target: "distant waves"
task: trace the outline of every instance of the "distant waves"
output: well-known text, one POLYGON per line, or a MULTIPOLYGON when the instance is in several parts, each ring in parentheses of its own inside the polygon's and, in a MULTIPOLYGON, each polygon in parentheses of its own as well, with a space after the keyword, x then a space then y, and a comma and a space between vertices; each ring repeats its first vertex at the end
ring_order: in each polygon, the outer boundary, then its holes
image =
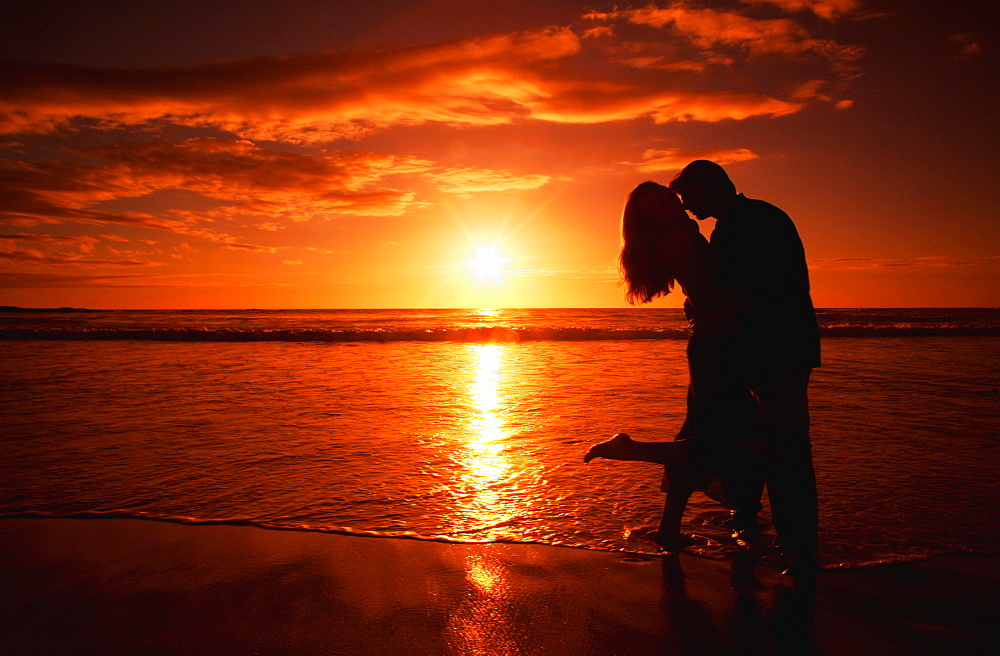
MULTIPOLYGON (((75 329, 40 327, 0 329, 0 339, 47 340, 132 340, 198 342, 435 342, 498 343, 530 341, 599 341, 668 340, 687 339, 689 335, 687 328, 543 328, 490 326, 480 327, 409 329, 247 329, 225 328, 89 328, 75 329)), ((999 336, 999 326, 856 325, 839 325, 821 326, 821 334, 825 337, 999 336)))
POLYGON ((0 339, 87 340, 146 340, 208 342, 244 342, 267 341, 300 342, 387 342, 410 341, 435 342, 484 342, 629 340, 650 339, 686 339, 690 333, 685 329, 668 328, 658 329, 531 328, 512 328, 500 326, 470 328, 386 329, 367 330, 281 329, 208 329, 188 328, 124 329, 112 328, 108 329, 12 328, 0 330, 0 339))
MULTIPOLYGON (((391 310, 240 310, 150 311, 22 310, 4 307, 0 315, 0 340, 130 340, 196 342, 442 342, 473 343, 627 341, 642 340, 686 340, 689 326, 681 310, 674 308, 599 309, 391 310)), ((1000 336, 1000 309, 954 309, 822 309, 817 311, 821 332, 826 337, 885 337, 1000 336)))

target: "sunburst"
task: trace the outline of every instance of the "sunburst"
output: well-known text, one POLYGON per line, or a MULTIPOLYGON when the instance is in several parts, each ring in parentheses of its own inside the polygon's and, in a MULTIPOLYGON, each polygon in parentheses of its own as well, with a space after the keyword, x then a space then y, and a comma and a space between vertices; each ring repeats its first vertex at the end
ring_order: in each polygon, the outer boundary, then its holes
POLYGON ((490 279, 499 280, 506 271, 507 258, 500 254, 495 246, 489 247, 477 247, 476 252, 472 259, 466 263, 467 267, 475 274, 478 280, 490 279))

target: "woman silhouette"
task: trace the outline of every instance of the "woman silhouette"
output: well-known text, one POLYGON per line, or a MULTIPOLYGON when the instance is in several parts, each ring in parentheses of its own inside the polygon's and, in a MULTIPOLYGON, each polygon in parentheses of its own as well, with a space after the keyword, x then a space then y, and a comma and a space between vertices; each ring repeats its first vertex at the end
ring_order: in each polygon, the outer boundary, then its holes
POLYGON ((591 448, 583 459, 588 463, 595 458, 653 462, 665 465, 663 488, 667 495, 656 541, 667 548, 679 548, 690 542, 679 533, 681 519, 691 493, 697 489, 746 516, 755 516, 760 504, 751 495, 757 473, 755 440, 757 405, 740 373, 740 335, 735 318, 738 290, 717 284, 718 264, 711 248, 672 190, 653 182, 643 182, 630 193, 623 212, 621 229, 622 241, 619 263, 627 301, 637 305, 667 294, 678 284, 686 297, 685 310, 692 331, 687 350, 690 379, 685 422, 672 442, 639 442, 622 433, 591 448))

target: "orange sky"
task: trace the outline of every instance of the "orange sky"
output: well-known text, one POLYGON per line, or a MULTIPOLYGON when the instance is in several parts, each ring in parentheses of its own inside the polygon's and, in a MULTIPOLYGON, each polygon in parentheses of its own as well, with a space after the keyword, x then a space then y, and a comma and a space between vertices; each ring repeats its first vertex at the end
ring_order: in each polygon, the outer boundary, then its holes
MULTIPOLYGON (((818 307, 1000 306, 1000 231, 997 220, 998 3, 837 0, 660 1, 652 4, 446 0, 345 3, 311 0, 264 3, 209 1, 77 3, 8 1, 0 11, 0 222, 0 305, 110 308, 306 308, 310 307, 625 306, 615 268, 618 222, 625 193, 644 179, 665 182, 690 159, 709 158, 726 166, 741 192, 775 203, 795 219, 810 261, 814 301, 818 307), (481 278, 467 265, 478 249, 497 248, 505 273, 481 278)), ((679 293, 656 304, 679 306, 679 293)))

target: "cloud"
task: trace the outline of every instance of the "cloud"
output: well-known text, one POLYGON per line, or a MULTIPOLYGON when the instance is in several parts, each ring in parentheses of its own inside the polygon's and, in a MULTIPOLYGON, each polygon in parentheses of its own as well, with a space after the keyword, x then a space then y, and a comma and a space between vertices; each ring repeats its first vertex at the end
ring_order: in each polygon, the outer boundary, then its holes
POLYGON ((14 247, 4 244, 0 249, 0 262, 5 262, 13 264, 23 264, 83 268, 109 267, 160 266, 159 262, 135 259, 103 259, 86 257, 78 253, 46 253, 39 250, 15 246, 14 247))
POLYGON ((130 240, 103 235, 95 236, 82 235, 64 236, 45 234, 11 233, 13 234, 0 234, 0 260, 10 265, 37 265, 82 268, 149 266, 157 266, 161 263, 151 259, 145 254, 134 251, 124 251, 105 245, 100 249, 108 255, 104 257, 97 256, 98 247, 102 241, 112 241, 116 243, 128 242, 130 240))
POLYGON ((0 224, 24 226, 68 221, 140 226, 162 230, 182 232, 186 226, 180 221, 156 217, 146 213, 128 212, 114 213, 93 208, 101 202, 144 195, 155 190, 139 181, 129 180, 121 172, 104 167, 61 161, 24 161, 0 160, 0 224))
POLYGON ((326 150, 317 155, 281 152, 240 140, 197 138, 173 143, 162 140, 77 149, 75 153, 91 161, 102 160, 104 165, 61 162, 8 162, 0 172, 0 223, 31 224, 59 221, 126 224, 229 242, 225 234, 194 226, 199 221, 218 222, 244 216, 266 216, 269 222, 260 227, 277 230, 284 224, 347 214, 358 216, 397 216, 418 203, 415 192, 381 186, 381 182, 388 176, 422 176, 452 193, 536 188, 550 181, 548 176, 475 168, 448 169, 416 157, 365 152, 326 150), (100 205, 108 201, 136 198, 169 189, 186 190, 220 202, 218 207, 200 211, 176 209, 169 218, 137 213, 119 214, 102 211, 100 205))
POLYGON ((608 36, 602 44, 609 56, 609 61, 614 64, 623 65, 632 69, 700 73, 706 71, 712 66, 723 66, 733 63, 733 58, 724 55, 712 56, 703 51, 693 54, 685 51, 683 44, 663 39, 637 38, 628 39, 616 37, 610 27, 605 27, 606 32, 595 32, 595 36, 608 36))
POLYGON ((114 172, 138 190, 149 191, 168 188, 192 191, 214 199, 233 203, 224 213, 242 212, 285 215, 295 220, 304 220, 326 214, 397 215, 405 211, 405 202, 412 199, 412 194, 376 186, 385 176, 421 172, 429 169, 433 163, 412 157, 374 153, 327 150, 318 155, 281 152, 256 145, 248 141, 210 138, 196 138, 178 142, 163 141, 122 143, 111 146, 79 150, 79 154, 104 160, 112 165, 105 170, 114 172))
MULTIPOLYGON (((651 5, 638 9, 622 10, 604 13, 594 12, 587 16, 593 19, 609 21, 626 20, 632 23, 670 31, 675 37, 683 39, 717 57, 713 51, 722 48, 734 48, 745 51, 752 56, 779 55, 794 59, 810 56, 828 60, 841 68, 853 65, 863 52, 860 48, 813 37, 807 29, 791 19, 756 19, 737 12, 693 7, 679 1, 662 8, 651 5)), ((827 4, 819 1, 801 3, 818 7, 827 4)))
POLYGON ((853 100, 844 98, 838 99, 833 96, 829 90, 830 86, 829 82, 825 80, 811 79, 803 82, 793 87, 789 93, 789 98, 797 101, 803 103, 813 100, 833 103, 836 109, 846 109, 852 107, 854 103, 853 100))
POLYGON ((810 11, 821 18, 832 20, 855 13, 861 6, 861 0, 741 0, 744 4, 757 5, 772 5, 788 12, 810 11))
POLYGON ((370 153, 327 151, 317 156, 277 152, 244 141, 199 138, 173 143, 162 141, 125 143, 75 150, 75 154, 95 163, 11 161, 0 162, 0 224, 25 225, 59 222, 129 225, 228 242, 233 240, 220 231, 196 224, 200 221, 216 222, 244 215, 266 215, 272 220, 293 222, 344 214, 368 216, 401 215, 414 201, 415 193, 378 185, 385 176, 419 172, 430 169, 432 163, 410 157, 370 153), (178 209, 167 216, 130 212, 113 212, 101 209, 105 202, 142 197, 165 189, 183 189, 221 202, 217 208, 198 212, 178 209))
POLYGON ((797 112, 803 105, 754 94, 725 92, 705 93, 678 90, 664 91, 654 86, 648 89, 624 88, 611 82, 603 85, 591 84, 572 85, 576 88, 564 88, 557 98, 543 100, 532 104, 532 115, 538 118, 561 123, 601 123, 651 117, 655 123, 661 124, 673 121, 701 121, 714 122, 729 119, 741 120, 753 116, 781 116, 797 112))
POLYGON ((960 49, 957 55, 958 58, 963 59, 971 58, 982 53, 984 49, 982 42, 982 35, 975 33, 962 33, 949 35, 949 41, 958 45, 960 49))
MULTIPOLYGON (((746 56, 777 55, 794 60, 812 58, 832 63, 842 71, 860 56, 860 49, 815 37, 792 19, 756 19, 737 12, 698 8, 676 1, 670 5, 586 15, 587 24, 473 38, 410 48, 296 54, 174 69, 109 69, 34 62, 6 62, 7 80, 0 94, 0 133, 47 133, 60 128, 160 130, 171 125, 225 131, 247 140, 315 144, 362 137, 375 130, 433 122, 459 126, 494 126, 529 120, 569 123, 591 123, 652 117, 655 121, 741 119, 750 116, 779 116, 799 110, 802 105, 754 89, 704 88, 705 80, 682 75, 723 68, 746 56), (622 37, 616 32, 629 24, 653 31, 622 37), (615 68, 624 66, 643 72, 639 77, 616 75, 615 68)), ((851 3, 830 1, 806 3, 815 12, 851 3)))
POLYGON ((105 165, 58 162, 8 162, 0 172, 0 222, 14 224, 62 221, 126 224, 229 242, 229 236, 205 227, 195 227, 198 222, 236 221, 239 217, 267 216, 263 229, 276 230, 288 223, 330 218, 337 215, 374 216, 397 216, 418 203, 415 192, 380 185, 388 176, 416 176, 426 178, 449 192, 465 194, 472 192, 536 188, 550 181, 548 176, 477 168, 444 168, 430 161, 409 156, 330 150, 315 155, 274 151, 243 140, 196 138, 173 143, 162 140, 77 149, 74 153, 105 165), (174 209, 169 218, 137 213, 117 214, 99 210, 102 202, 136 198, 169 189, 186 190, 220 202, 219 206, 201 211, 174 209))
POLYGON ((499 170, 472 168, 444 169, 428 175, 442 190, 468 197, 471 193, 535 189, 546 184, 551 180, 550 176, 535 174, 517 175, 505 170, 499 170))
MULTIPOLYGON (((11 234, 0 234, 0 249, 5 243, 16 242, 29 242, 49 244, 75 244, 90 248, 97 241, 98 237, 108 239, 108 236, 101 235, 96 237, 92 236, 59 236, 44 234, 13 233, 11 234)), ((123 238, 113 238, 119 240, 128 241, 123 238)))
POLYGON ((0 97, 0 132, 44 132, 74 117, 89 117, 108 124, 142 126, 156 119, 186 126, 219 128, 247 138, 309 143, 356 137, 371 130, 398 124, 414 125, 431 121, 470 125, 506 124, 524 112, 517 107, 524 101, 544 93, 524 68, 535 63, 567 56, 579 51, 579 39, 568 28, 492 36, 404 49, 345 53, 309 53, 165 70, 123 70, 28 62, 6 62, 10 74, 0 97))
POLYGON ((237 243, 225 243, 222 247, 232 250, 243 250, 262 253, 276 253, 279 249, 278 247, 253 245, 237 243))
POLYGON ((652 149, 647 150, 643 153, 641 162, 623 162, 623 164, 635 167, 640 171, 647 173, 680 170, 693 160, 704 159, 712 160, 721 165, 757 159, 758 155, 747 148, 735 149, 691 149, 671 148, 662 150, 652 149))

